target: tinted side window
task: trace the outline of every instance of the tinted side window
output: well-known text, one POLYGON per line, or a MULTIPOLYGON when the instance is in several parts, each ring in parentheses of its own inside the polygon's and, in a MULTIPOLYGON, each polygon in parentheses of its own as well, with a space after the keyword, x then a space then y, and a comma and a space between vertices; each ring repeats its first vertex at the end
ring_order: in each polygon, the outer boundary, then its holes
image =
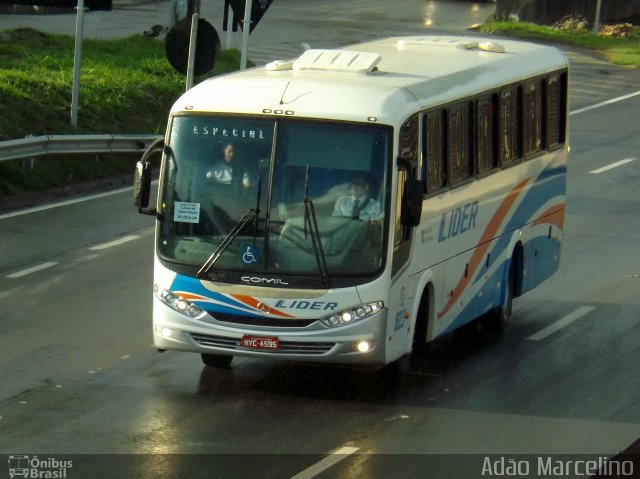
POLYGON ((523 100, 524 106, 523 110, 524 122, 523 128, 524 138, 524 151, 525 155, 531 155, 541 151, 544 147, 543 135, 542 82, 541 80, 534 81, 525 83, 524 87, 523 100))
POLYGON ((495 152, 497 139, 496 134, 497 130, 496 125, 497 95, 487 95, 478 99, 476 106, 476 144, 477 166, 478 173, 482 174, 496 167, 497 165, 495 152))
POLYGON ((548 77, 546 84, 546 100, 547 142, 548 148, 554 148, 565 141, 566 116, 566 112, 564 108, 566 91, 566 74, 557 73, 548 77))
POLYGON ((516 85, 503 89, 500 94, 499 117, 499 137, 500 149, 499 156, 501 166, 508 166, 519 161, 522 155, 521 140, 521 127, 522 129, 520 98, 520 90, 516 85))
POLYGON ((425 183, 425 192, 430 193, 435 192, 446 186, 447 182, 446 168, 444 119, 445 115, 444 110, 438 110, 427 113, 424 117, 423 124, 423 176, 425 183))
POLYGON ((471 152, 470 105, 469 101, 453 105, 449 108, 448 125, 448 136, 450 176, 450 182, 452 185, 460 182, 472 176, 474 172, 471 152))

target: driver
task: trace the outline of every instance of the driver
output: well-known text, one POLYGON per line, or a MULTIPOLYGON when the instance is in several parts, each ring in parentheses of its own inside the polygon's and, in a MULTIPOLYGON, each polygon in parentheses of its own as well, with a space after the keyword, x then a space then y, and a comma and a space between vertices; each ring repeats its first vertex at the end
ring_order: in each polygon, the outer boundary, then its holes
POLYGON ((368 176, 362 172, 358 172, 353 175, 351 182, 351 194, 339 197, 334 206, 332 216, 337 216, 348 217, 365 221, 377 221, 381 220, 383 213, 380 202, 370 196, 370 182, 368 176))

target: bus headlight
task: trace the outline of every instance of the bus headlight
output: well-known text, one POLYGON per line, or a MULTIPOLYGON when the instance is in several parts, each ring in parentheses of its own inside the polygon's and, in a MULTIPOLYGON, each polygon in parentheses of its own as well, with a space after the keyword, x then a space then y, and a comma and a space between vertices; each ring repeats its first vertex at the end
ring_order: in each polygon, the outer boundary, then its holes
POLYGON ((328 317, 323 318, 320 320, 326 327, 336 327, 352 323, 365 318, 369 317, 383 309, 384 306, 382 301, 354 306, 353 308, 337 312, 328 317))
POLYGON ((205 315, 205 311, 195 304, 179 296, 179 295, 167 290, 162 290, 156 285, 154 285, 154 294, 160 301, 172 309, 186 316, 194 319, 198 319, 205 315))

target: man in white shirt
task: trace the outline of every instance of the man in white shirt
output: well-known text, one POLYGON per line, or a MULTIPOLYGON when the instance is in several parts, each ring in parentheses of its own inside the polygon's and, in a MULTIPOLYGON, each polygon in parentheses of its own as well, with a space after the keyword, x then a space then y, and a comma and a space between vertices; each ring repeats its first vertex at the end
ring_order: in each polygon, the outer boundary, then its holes
POLYGON ((365 173, 357 173, 353 176, 351 184, 352 194, 340 197, 335 204, 332 216, 338 216, 349 217, 366 221, 377 221, 381 220, 383 213, 380 202, 374 199, 370 195, 370 188, 369 181, 365 173))

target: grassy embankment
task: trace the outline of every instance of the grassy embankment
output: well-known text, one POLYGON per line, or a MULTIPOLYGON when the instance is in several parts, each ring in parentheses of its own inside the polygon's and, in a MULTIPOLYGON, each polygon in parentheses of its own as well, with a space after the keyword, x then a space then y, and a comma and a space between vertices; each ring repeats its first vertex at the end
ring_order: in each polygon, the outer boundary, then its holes
MULTIPOLYGON (((79 128, 70 127, 70 111, 73 64, 73 38, 69 36, 51 35, 28 29, 0 32, 0 140, 22 138, 28 135, 102 133, 163 133, 169 108, 184 89, 184 78, 173 70, 166 59, 163 42, 142 36, 135 36, 120 40, 86 40, 83 44, 83 58, 79 105, 79 128)), ((33 191, 131 172, 136 158, 99 156, 99 158, 37 159, 33 164, 17 161, 0 163, 0 200, 27 191, 33 191)), ((636 28, 627 38, 602 38, 586 30, 557 30, 549 27, 519 22, 488 22, 480 28, 481 32, 577 46, 595 51, 614 63, 634 68, 640 67, 640 29, 636 28)), ((209 76, 235 70, 239 64, 239 51, 223 51, 219 64, 209 76)))
MULTIPOLYGON (((169 109, 185 87, 185 77, 175 72, 169 64, 164 52, 164 42, 140 35, 118 40, 84 40, 82 50, 83 56, 79 97, 78 128, 70 126, 70 112, 73 69, 74 39, 70 36, 48 34, 29 29, 0 32, 0 141, 23 138, 28 135, 122 133, 148 134, 153 133, 163 134, 169 109)), ((0 200, 28 191, 35 191, 133 172, 133 165, 137 159, 120 155, 104 156, 98 157, 74 157, 67 159, 48 157, 38 158, 34 162, 12 161, 0 163, 0 200)), ((208 76, 238 70, 240 53, 236 50, 222 51, 220 61, 208 76)))
POLYGON ((631 68, 640 68, 640 27, 637 27, 625 37, 599 36, 586 29, 557 29, 547 26, 533 24, 524 22, 506 21, 502 22, 486 22, 478 31, 499 35, 527 39, 537 40, 560 45, 565 44, 588 49, 601 56, 612 63, 631 68))

